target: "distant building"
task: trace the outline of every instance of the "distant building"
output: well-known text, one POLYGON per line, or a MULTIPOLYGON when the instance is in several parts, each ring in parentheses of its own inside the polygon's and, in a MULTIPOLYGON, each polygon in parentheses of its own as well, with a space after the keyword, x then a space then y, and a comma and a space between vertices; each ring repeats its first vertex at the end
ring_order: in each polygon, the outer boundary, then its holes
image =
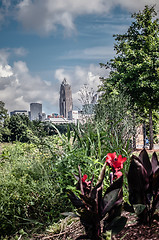
POLYGON ((51 117, 47 120, 45 121, 48 121, 54 124, 63 124, 70 123, 72 122, 64 118, 60 117, 57 118, 51 117))
POLYGON ((10 111, 10 116, 18 114, 22 115, 23 114, 27 115, 28 117, 28 113, 27 110, 15 110, 11 112, 10 111))
POLYGON ((31 103, 30 106, 30 118, 31 122, 33 120, 40 120, 41 122, 42 118, 42 104, 38 103, 31 103))
POLYGON ((71 86, 67 83, 66 79, 64 79, 61 85, 60 90, 60 98, 59 102, 60 112, 60 116, 61 114, 64 118, 68 119, 68 112, 71 111, 72 111, 73 107, 72 99, 72 95, 71 86))

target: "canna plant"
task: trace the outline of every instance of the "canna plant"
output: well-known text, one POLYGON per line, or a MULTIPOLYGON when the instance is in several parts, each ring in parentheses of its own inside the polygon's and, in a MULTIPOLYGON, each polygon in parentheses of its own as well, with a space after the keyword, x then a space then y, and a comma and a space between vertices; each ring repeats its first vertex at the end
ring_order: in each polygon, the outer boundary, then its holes
POLYGON ((138 216, 140 222, 142 223, 151 225, 154 215, 156 208, 159 208, 159 162, 157 156, 155 152, 153 153, 151 161, 150 160, 146 150, 144 149, 140 152, 139 157, 133 155, 131 159, 131 161, 128 173, 129 198, 130 203, 133 207, 134 210, 138 216))
POLYGON ((101 171, 96 184, 93 188, 93 183, 94 175, 90 181, 87 181, 87 176, 86 174, 82 176, 80 166, 79 169, 79 175, 74 175, 78 182, 77 184, 77 188, 80 192, 79 197, 75 195, 72 191, 69 191, 68 195, 73 205, 77 208, 77 212, 79 217, 82 224, 85 228, 86 235, 80 237, 77 239, 83 239, 100 240, 106 238, 103 238, 106 234, 110 230, 115 234, 121 230, 125 226, 127 218, 121 216, 121 211, 123 199, 122 185, 123 183, 123 176, 118 177, 114 176, 113 178, 117 181, 112 181, 111 185, 107 189, 103 195, 103 183, 105 175, 107 159, 101 171))

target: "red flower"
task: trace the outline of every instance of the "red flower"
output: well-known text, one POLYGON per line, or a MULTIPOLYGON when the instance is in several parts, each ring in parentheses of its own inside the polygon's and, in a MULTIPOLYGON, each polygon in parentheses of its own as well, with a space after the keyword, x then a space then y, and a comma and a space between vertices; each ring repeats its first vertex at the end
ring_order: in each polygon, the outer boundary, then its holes
POLYGON ((122 176, 122 172, 120 171, 123 167, 123 163, 125 162, 127 158, 126 157, 122 158, 122 155, 119 155, 117 158, 116 152, 112 153, 108 153, 106 157, 106 161, 107 165, 108 165, 112 168, 114 176, 114 180, 116 178, 118 178, 122 176))
POLYGON ((113 166, 113 162, 116 158, 117 160, 117 156, 115 151, 114 153, 108 153, 106 157, 107 166, 108 164, 111 168, 113 166))
POLYGON ((122 176, 122 172, 120 171, 116 171, 114 174, 114 179, 117 178, 117 179, 122 176))
POLYGON ((126 157, 122 158, 122 155, 119 155, 118 158, 113 161, 112 165, 115 170, 116 171, 121 170, 123 168, 123 164, 126 160, 127 158, 126 157))
POLYGON ((84 183, 88 186, 91 182, 92 181, 86 181, 87 177, 88 177, 87 174, 84 174, 82 178, 82 183, 84 183))

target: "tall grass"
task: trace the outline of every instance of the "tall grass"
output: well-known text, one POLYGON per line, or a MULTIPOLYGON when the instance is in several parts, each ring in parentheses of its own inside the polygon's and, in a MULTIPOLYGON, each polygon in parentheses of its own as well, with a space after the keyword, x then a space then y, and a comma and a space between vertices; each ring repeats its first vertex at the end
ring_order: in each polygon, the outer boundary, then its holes
MULTIPOLYGON (((87 174, 89 180, 94 173, 95 183, 105 160, 107 153, 116 151, 119 154, 128 157, 128 141, 121 139, 120 135, 115 133, 111 134, 111 130, 107 128, 103 127, 99 124, 91 121, 84 125, 80 125, 74 126, 73 131, 68 127, 66 135, 62 135, 57 131, 58 135, 39 139, 41 140, 33 144, 20 143, 18 142, 5 147, 0 157, 0 231, 2 235, 10 234, 22 228, 26 230, 29 229, 40 229, 49 224, 56 221, 61 217, 60 213, 66 211, 71 211, 73 208, 68 199, 67 194, 68 189, 76 184, 73 174, 78 174, 78 165, 80 165, 83 174, 87 174)), ((109 175, 110 171, 108 167, 106 170, 105 187, 109 187, 109 175)))

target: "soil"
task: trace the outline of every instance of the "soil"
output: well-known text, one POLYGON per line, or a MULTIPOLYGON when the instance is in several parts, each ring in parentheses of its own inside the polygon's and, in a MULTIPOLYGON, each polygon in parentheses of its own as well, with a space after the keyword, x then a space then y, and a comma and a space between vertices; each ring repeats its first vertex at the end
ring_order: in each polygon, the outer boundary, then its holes
MULTIPOLYGON (((112 236, 112 240, 158 240, 159 238, 159 222, 158 220, 154 220, 151 226, 151 227, 145 225, 141 225, 137 223, 135 215, 133 214, 127 213, 125 211, 123 215, 127 217, 128 219, 126 224, 123 230, 118 234, 114 236, 112 236)), ((30 240, 76 240, 79 236, 84 234, 84 229, 78 220, 74 222, 59 233, 55 234, 47 234, 34 235, 34 237, 30 240)), ((159 215, 158 213, 158 217, 159 219, 159 215)))

